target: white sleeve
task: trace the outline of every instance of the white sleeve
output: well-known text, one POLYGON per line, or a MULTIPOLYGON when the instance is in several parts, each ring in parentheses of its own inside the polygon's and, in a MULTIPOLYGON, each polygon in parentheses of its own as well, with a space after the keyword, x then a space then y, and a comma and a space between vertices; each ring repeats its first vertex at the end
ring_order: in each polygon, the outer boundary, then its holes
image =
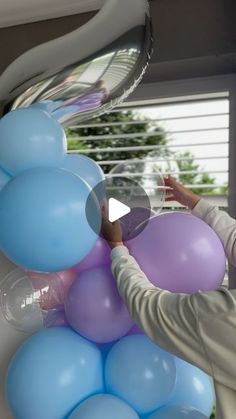
POLYGON ((160 347, 167 351, 192 363, 202 369, 211 376, 212 374, 211 364, 208 359, 198 331, 198 322, 197 313, 192 303, 193 296, 182 294, 173 294, 155 287, 149 281, 133 257, 129 255, 128 249, 122 245, 112 250, 111 254, 112 262, 112 270, 117 282, 118 287, 120 294, 124 300, 131 316, 144 332, 147 335, 160 347))
POLYGON ((216 232, 220 239, 223 245, 224 249, 229 261, 232 265, 236 266, 236 221, 225 212, 220 210, 213 206, 203 199, 201 199, 192 211, 192 214, 203 220, 216 232))

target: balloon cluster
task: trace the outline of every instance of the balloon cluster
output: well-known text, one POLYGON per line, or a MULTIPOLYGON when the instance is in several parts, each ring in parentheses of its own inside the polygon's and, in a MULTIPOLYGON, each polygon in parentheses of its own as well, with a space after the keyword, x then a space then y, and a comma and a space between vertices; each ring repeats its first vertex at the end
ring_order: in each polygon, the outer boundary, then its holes
MULTIPOLYGON (((10 181, 6 175, 6 182, 1 191, 0 208, 0 247, 7 257, 20 266, 32 271, 51 272, 66 270, 79 262, 91 251, 98 237, 87 221, 85 208, 87 199, 93 187, 103 180, 103 174, 100 168, 93 160, 81 155, 67 155, 66 136, 60 124, 46 112, 35 107, 27 109, 22 109, 11 112, 0 120, 0 165, 3 169, 1 179, 5 171, 9 175, 10 181)), ((94 224, 99 231, 101 220, 100 208, 96 195, 90 203, 90 210, 93 215, 94 224)))
POLYGON ((0 247, 4 254, 17 265, 21 267, 8 274, 1 284, 0 302, 4 318, 18 329, 27 332, 32 332, 42 327, 44 320, 47 326, 66 325, 63 305, 68 288, 79 273, 73 267, 83 260, 82 266, 86 266, 86 257, 91 251, 96 253, 98 260, 107 254, 107 266, 109 262, 108 246, 100 240, 94 230, 99 230, 101 222, 100 202, 103 198, 104 191, 100 187, 98 196, 91 194, 92 189, 104 180, 104 174, 98 165, 91 159, 82 155, 70 155, 66 153, 67 149, 65 132, 55 118, 42 109, 34 107, 12 111, 0 120, 0 196, 0 247), (86 203, 88 196, 93 219, 94 229, 90 227, 86 215, 86 203))
MULTIPOLYGON (((156 346, 136 328, 117 290, 110 268, 110 251, 106 242, 91 229, 86 218, 86 201, 93 187, 103 180, 103 174, 95 162, 83 156, 70 156, 66 154, 65 135, 57 121, 41 109, 36 107, 12 112, 0 120, 0 163, 6 176, 6 182, 0 193, 0 245, 3 252, 20 267, 1 282, 1 309, 6 319, 16 327, 29 332, 36 328, 48 327, 34 334, 16 353, 9 367, 6 386, 9 405, 16 418, 31 419, 133 419, 142 418, 155 419, 178 418, 203 419, 208 418, 215 400, 211 381, 204 373, 167 353, 156 346), (46 313, 46 318, 38 321, 38 313, 46 313)), ((153 213, 146 227, 138 235, 132 234, 127 246, 151 281, 161 288, 176 292, 190 292, 215 289, 222 283, 225 267, 225 257, 222 245, 214 232, 202 221, 188 214, 172 213, 157 215, 153 213)), ((93 196, 92 210, 99 231, 101 220, 99 197, 93 196)))
POLYGON ((136 419, 140 418, 157 419, 205 419, 209 417, 214 403, 214 393, 212 383, 209 377, 200 370, 169 354, 158 347, 143 335, 130 335, 123 338, 114 344, 100 348, 68 328, 52 328, 41 331, 34 335, 17 351, 9 367, 6 385, 8 402, 14 417, 28 419, 136 419))

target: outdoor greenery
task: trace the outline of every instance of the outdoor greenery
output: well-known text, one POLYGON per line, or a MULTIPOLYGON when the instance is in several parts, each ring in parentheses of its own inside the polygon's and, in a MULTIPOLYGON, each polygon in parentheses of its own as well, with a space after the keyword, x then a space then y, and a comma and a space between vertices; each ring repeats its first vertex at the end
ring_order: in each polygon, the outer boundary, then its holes
MULTIPOLYGON (((179 171, 182 172, 196 171, 200 174, 179 174, 178 179, 182 184, 191 185, 195 185, 199 184, 204 185, 215 185, 215 178, 206 173, 207 172, 201 173, 200 166, 194 160, 194 156, 190 152, 178 153, 176 157, 188 158, 188 160, 177 160, 176 163, 179 171)), ((210 188, 203 188, 199 187, 194 189, 195 193, 200 194, 210 194, 214 193, 214 190, 210 188)))
MULTIPOLYGON (((143 119, 135 114, 135 111, 127 111, 123 112, 115 112, 110 114, 106 114, 96 118, 91 121, 92 127, 78 128, 73 130, 69 129, 67 131, 69 150, 80 150, 89 149, 93 152, 86 154, 97 161, 115 160, 138 159, 153 158, 162 160, 156 165, 160 171, 168 172, 172 171, 177 172, 187 172, 189 173, 176 174, 175 177, 182 183, 189 185, 206 184, 210 184, 214 185, 216 179, 207 173, 202 173, 201 167, 196 162, 193 155, 189 151, 180 153, 171 150, 171 139, 163 128, 147 118, 143 119), (131 151, 123 150, 118 150, 119 147, 130 147, 133 146, 159 146, 153 150, 142 150, 140 149, 131 151), (117 138, 106 138, 97 140, 91 139, 85 139, 85 137, 101 136, 102 135, 108 136, 117 135, 117 138), (137 134, 132 138, 125 138, 123 134, 137 134), (112 152, 101 152, 99 149, 110 148, 112 152), (152 134, 152 136, 143 137, 138 135, 145 133, 152 134), (190 174, 191 170, 199 173, 190 174), (127 122, 132 122, 132 124, 127 124, 127 122)), ((197 193, 202 194, 223 193, 227 192, 227 184, 220 191, 210 188, 199 188, 193 190, 197 193)), ((106 174, 114 167, 111 165, 103 165, 102 168, 106 174)))
MULTIPOLYGON (((142 146, 163 146, 155 152, 155 156, 160 157, 168 156, 170 153, 166 146, 168 142, 166 135, 163 129, 155 126, 150 122, 144 122, 139 118, 137 118, 133 112, 129 111, 127 112, 118 112, 110 114, 106 114, 98 118, 92 120, 93 125, 104 124, 104 126, 87 128, 79 128, 72 131, 68 129, 69 147, 70 150, 87 148, 96 151, 92 153, 87 154, 97 161, 112 160, 141 159, 153 154, 146 151, 140 150, 130 152, 115 150, 119 147, 142 146), (117 135, 119 138, 111 139, 105 139, 97 141, 91 140, 83 140, 84 137, 96 136, 98 135, 117 135), (144 138, 140 137, 139 134, 152 132, 153 136, 144 138), (108 148, 108 147, 112 149, 112 153, 107 152, 101 153, 99 149, 108 148), (124 134, 136 134, 135 138, 124 138, 124 134), (137 124, 127 125, 126 122, 137 122, 137 124), (119 125, 113 125, 114 123, 119 125)), ((103 168, 106 174, 114 167, 106 164, 103 168)))
POLYGON ((215 407, 213 411, 213 412, 210 418, 211 419, 215 419, 216 415, 215 417, 215 407))

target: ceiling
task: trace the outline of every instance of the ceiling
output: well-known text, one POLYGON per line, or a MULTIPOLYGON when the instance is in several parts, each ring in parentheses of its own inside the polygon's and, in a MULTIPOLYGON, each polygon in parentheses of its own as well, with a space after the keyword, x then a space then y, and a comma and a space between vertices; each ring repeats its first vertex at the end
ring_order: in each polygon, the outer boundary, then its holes
MULTIPOLYGON (((150 0, 154 39, 154 52, 151 63, 142 83, 151 83, 193 78, 215 76, 236 73, 236 0, 150 0)), ((0 0, 0 75, 15 59, 26 51, 40 44, 67 34, 88 22, 107 0, 0 0)))
POLYGON ((6 0, 0 0, 0 28, 18 25, 33 22, 77 14, 99 9, 104 4, 105 0, 6 0))

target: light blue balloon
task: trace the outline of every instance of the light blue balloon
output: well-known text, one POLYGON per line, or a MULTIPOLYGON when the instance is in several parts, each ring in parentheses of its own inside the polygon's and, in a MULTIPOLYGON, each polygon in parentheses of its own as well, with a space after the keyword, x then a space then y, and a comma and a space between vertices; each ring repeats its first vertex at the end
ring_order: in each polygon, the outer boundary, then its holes
POLYGON ((12 179, 3 189, 0 194, 0 246, 7 257, 18 265, 32 271, 53 272, 67 269, 77 264, 89 254, 96 242, 97 236, 88 223, 86 216, 86 202, 89 195, 89 211, 93 216, 93 223, 99 232, 101 224, 101 211, 95 196, 91 196, 91 189, 86 182, 77 176, 64 170, 53 168, 36 168, 24 172, 12 179))
POLYGON ((215 403, 215 395, 213 383, 212 379, 200 369, 176 357, 175 359, 176 363, 176 371, 177 375, 176 386, 173 394, 171 398, 167 405, 175 405, 190 406, 206 415, 208 418, 211 414, 212 410, 215 403))
POLYGON ((107 394, 99 394, 101 395, 96 395, 86 400, 79 405, 73 412, 68 419, 139 419, 139 417, 135 411, 128 405, 121 400, 111 395, 107 394))
POLYGON ((0 190, 10 181, 12 177, 8 174, 1 168, 0 169, 0 190))
POLYGON ((182 406, 168 406, 170 407, 165 407, 157 411, 147 418, 148 419, 208 419, 209 417, 210 416, 206 416, 202 413, 194 409, 182 406))
POLYGON ((160 349, 150 340, 146 336, 140 335, 132 335, 124 338, 114 345, 108 355, 105 368, 105 381, 108 392, 122 399, 132 406, 139 414, 143 414, 148 413, 158 408, 167 402, 175 385, 176 375, 176 368, 173 356, 160 349))
POLYGON ((95 345, 86 340, 68 328, 52 328, 43 330, 29 338, 23 346, 17 351, 10 364, 8 371, 6 382, 6 389, 7 399, 11 410, 14 417, 18 419, 63 419, 85 398, 93 394, 103 391, 102 359, 100 352, 95 345))
POLYGON ((100 183, 105 180, 105 176, 102 170, 98 164, 92 159, 86 156, 80 155, 66 155, 63 161, 62 168, 66 170, 70 171, 79 176, 83 179, 90 185, 92 189, 96 187, 95 192, 98 199, 100 202, 105 196, 105 188, 103 183, 100 183))
POLYGON ((46 112, 41 109, 31 108, 24 108, 13 111, 5 115, 0 121, 0 164, 4 170, 13 175, 15 175, 25 170, 36 167, 47 166, 60 167, 67 149, 65 133, 60 124, 46 112))

